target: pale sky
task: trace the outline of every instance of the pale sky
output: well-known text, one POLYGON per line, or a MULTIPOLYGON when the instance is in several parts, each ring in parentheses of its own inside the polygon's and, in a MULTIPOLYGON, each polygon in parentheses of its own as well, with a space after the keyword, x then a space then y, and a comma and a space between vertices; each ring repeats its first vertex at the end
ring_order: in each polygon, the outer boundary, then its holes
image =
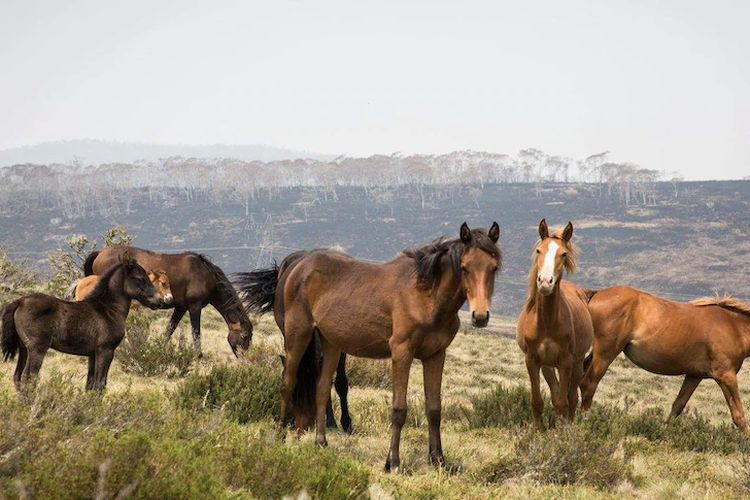
POLYGON ((84 138, 178 144, 259 143, 333 154, 442 153, 464 148, 511 154, 526 146, 576 158, 611 149, 614 159, 634 162, 648 168, 679 171, 690 179, 745 177, 750 173, 750 1, 626 1, 452 2, 174 1, 1 1, 0 6, 0 149, 54 140, 84 138))

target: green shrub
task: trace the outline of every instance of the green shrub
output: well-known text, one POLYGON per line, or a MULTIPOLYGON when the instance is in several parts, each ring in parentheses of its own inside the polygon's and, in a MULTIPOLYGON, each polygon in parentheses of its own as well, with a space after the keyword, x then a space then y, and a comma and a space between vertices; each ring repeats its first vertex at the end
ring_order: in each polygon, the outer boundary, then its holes
POLYGON ((207 375, 193 375, 183 381, 173 396, 178 406, 192 410, 213 409, 223 408, 231 418, 241 423, 279 417, 280 407, 281 378, 279 373, 261 367, 250 365, 236 365, 232 366, 214 366, 207 375))
POLYGON ((172 341, 163 335, 151 333, 152 315, 148 312, 133 311, 128 315, 126 336, 116 351, 116 356, 122 367, 123 371, 143 376, 164 376, 168 378, 184 377, 189 373, 197 358, 195 350, 185 342, 181 335, 177 335, 176 341, 172 341))
MULTIPOLYGON (((483 427, 514 427, 527 425, 533 421, 531 410, 531 394, 525 386, 519 385, 509 388, 499 384, 493 390, 470 397, 474 409, 467 412, 469 423, 472 428, 483 427)), ((549 398, 544 396, 543 422, 547 427, 552 426, 555 420, 554 411, 549 398)))
POLYGON ((610 489, 632 476, 632 469, 617 441, 598 434, 582 426, 568 424, 543 432, 528 429, 514 445, 513 453, 502 457, 484 469, 485 477, 489 482, 502 482, 513 477, 524 477, 540 484, 571 485, 584 484, 603 489, 610 489))
POLYGON ((311 444, 300 444, 286 445, 268 436, 250 441, 239 435, 234 435, 219 450, 219 461, 222 475, 232 489, 247 488, 256 498, 280 498, 285 495, 296 493, 304 489, 314 498, 328 499, 351 498, 361 498, 365 493, 369 484, 369 472, 366 467, 349 458, 340 456, 332 449, 322 449, 311 444))

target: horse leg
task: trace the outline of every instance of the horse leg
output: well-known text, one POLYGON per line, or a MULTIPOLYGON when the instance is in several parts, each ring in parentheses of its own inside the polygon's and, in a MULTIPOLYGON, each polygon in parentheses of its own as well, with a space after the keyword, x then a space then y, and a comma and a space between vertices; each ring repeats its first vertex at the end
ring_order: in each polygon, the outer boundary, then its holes
POLYGON ((90 355, 88 358, 88 369, 87 380, 85 388, 87 390, 94 390, 96 367, 96 359, 95 355, 90 355))
POLYGON ((721 388, 731 412, 732 418, 735 424, 744 434, 748 435, 748 428, 745 420, 744 411, 740 397, 736 375, 733 371, 728 371, 714 378, 721 388))
POLYGON ((577 361, 579 362, 574 362, 572 370, 571 380, 568 392, 568 415, 570 420, 573 421, 575 417, 576 411, 579 401, 578 392, 580 383, 583 377, 583 361, 577 361))
POLYGON ((27 362, 21 379, 25 382, 29 382, 35 384, 45 356, 48 349, 48 346, 35 346, 27 348, 27 362))
POLYGON ((333 375, 336 370, 341 351, 325 339, 321 337, 323 360, 321 368, 320 376, 317 383, 316 394, 316 444, 322 447, 328 446, 325 433, 326 429, 326 412, 327 408, 330 403, 331 389, 333 375))
POLYGON ((552 401, 555 401, 559 392, 559 385, 556 373, 554 367, 542 366, 541 369, 543 375, 547 383, 549 388, 552 401))
POLYGON ((423 371, 426 415, 429 427, 429 459, 431 464, 441 466, 445 466, 445 459, 443 454, 440 431, 441 421, 441 387, 446 351, 443 349, 427 359, 423 360, 423 371))
POLYGON ((348 407, 348 398, 349 382, 346 373, 346 354, 342 353, 339 359, 335 381, 334 385, 340 401, 341 411, 341 426, 344 431, 350 434, 352 433, 352 422, 348 407))
POLYGON ((602 345, 595 337, 593 348, 593 358, 591 364, 586 372, 580 385, 581 393, 581 407, 584 411, 590 408, 596 390, 599 383, 605 374, 609 366, 625 347, 626 343, 620 346, 612 345, 602 345))
POLYGON ((697 377, 686 375, 677 397, 673 403, 671 412, 669 416, 670 419, 678 417, 683 411, 690 398, 700 383, 702 379, 697 377))
POLYGON ((17 390, 20 391, 21 389, 21 380, 27 360, 27 350, 25 346, 22 342, 19 342, 18 356, 17 365, 14 374, 14 383, 17 390))
POLYGON ((114 349, 110 348, 105 348, 97 350, 95 357, 95 365, 96 363, 94 389, 102 392, 105 387, 106 387, 108 372, 114 356, 114 349))
POLYGON ((400 465, 400 452, 399 452, 401 432, 402 428, 406 421, 407 407, 407 393, 409 373, 413 359, 413 355, 407 343, 402 343, 404 344, 392 347, 392 384, 393 388, 392 411, 392 435, 389 453, 385 465, 385 472, 391 472, 398 473, 400 465))
POLYGON ((194 304, 189 307, 189 313, 192 330, 192 334, 193 338, 194 346, 199 358, 203 357, 201 346, 201 328, 200 324, 202 308, 200 304, 194 304))
POLYGON ((531 392, 531 402, 533 418, 538 429, 543 430, 544 428, 542 417, 543 407, 544 403, 541 395, 540 380, 540 366, 531 354, 526 354, 526 365, 530 380, 531 392))
POLYGON ((574 361, 572 355, 569 355, 564 357, 558 367, 558 371, 560 376, 559 385, 559 389, 557 397, 553 402, 557 414, 565 419, 569 419, 569 391, 572 385, 573 371, 573 367, 574 361))
POLYGON ((330 429, 336 429, 337 426, 333 409, 332 403, 332 399, 329 395, 328 403, 326 405, 326 427, 330 429))
POLYGON ((166 337, 171 338, 179 323, 187 311, 187 309, 181 306, 175 306, 166 331, 166 337))

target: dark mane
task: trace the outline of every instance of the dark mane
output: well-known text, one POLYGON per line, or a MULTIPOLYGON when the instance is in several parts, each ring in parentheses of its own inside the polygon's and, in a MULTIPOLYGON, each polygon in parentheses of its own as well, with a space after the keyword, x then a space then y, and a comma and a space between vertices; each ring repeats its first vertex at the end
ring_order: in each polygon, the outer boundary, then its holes
POLYGON ((226 312, 233 312, 235 311, 240 313, 237 319, 244 324, 251 322, 244 311, 244 308, 235 288, 223 271, 206 256, 202 254, 191 252, 186 252, 187 255, 192 255, 200 259, 212 274, 217 283, 218 303, 214 306, 226 312))
POLYGON ((117 271, 123 266, 120 262, 107 270, 100 278, 92 292, 85 297, 83 301, 90 302, 98 302, 109 295, 109 283, 117 271))
POLYGON ((408 249, 404 251, 404 255, 414 260, 417 280, 421 287, 431 290, 441 279, 441 266, 444 259, 448 259, 456 275, 461 276, 461 259, 465 251, 469 248, 477 248, 498 259, 498 266, 502 268, 502 253, 499 247, 488 236, 485 230, 479 229, 473 229, 471 242, 467 245, 459 239, 449 239, 442 237, 422 247, 408 249))

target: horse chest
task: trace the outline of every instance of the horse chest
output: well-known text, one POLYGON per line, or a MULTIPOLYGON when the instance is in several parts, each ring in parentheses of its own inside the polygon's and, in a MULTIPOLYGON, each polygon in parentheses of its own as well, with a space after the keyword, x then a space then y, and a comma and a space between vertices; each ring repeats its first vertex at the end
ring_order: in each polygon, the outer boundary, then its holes
POLYGON ((559 358, 561 350, 561 346, 556 342, 549 338, 545 338, 534 343, 529 346, 532 350, 533 353, 542 365, 550 366, 554 366, 557 362, 559 358))

